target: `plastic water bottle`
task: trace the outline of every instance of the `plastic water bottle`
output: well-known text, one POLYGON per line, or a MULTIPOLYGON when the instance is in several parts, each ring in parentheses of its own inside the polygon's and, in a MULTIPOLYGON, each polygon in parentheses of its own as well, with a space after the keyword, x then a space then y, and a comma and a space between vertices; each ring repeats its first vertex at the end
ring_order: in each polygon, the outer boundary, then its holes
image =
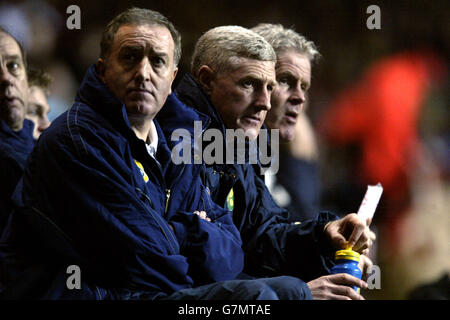
MULTIPOLYGON (((331 269, 331 274, 345 273, 353 276, 361 280, 362 273, 358 266, 360 259, 360 254, 357 252, 350 249, 346 249, 344 250, 340 250, 336 252, 335 257, 335 261, 336 265, 331 269)), ((356 286, 353 286, 353 289, 359 293, 360 292, 360 288, 356 286)))

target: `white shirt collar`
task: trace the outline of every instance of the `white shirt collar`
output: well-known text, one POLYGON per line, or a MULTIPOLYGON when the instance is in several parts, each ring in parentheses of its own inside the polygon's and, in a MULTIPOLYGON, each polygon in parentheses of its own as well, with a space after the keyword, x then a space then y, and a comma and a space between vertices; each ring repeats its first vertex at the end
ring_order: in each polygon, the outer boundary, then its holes
POLYGON ((146 145, 148 152, 152 157, 156 159, 156 155, 158 144, 158 135, 155 124, 154 124, 153 120, 152 120, 149 133, 147 140, 146 145), (150 143, 147 142, 150 141, 150 143))

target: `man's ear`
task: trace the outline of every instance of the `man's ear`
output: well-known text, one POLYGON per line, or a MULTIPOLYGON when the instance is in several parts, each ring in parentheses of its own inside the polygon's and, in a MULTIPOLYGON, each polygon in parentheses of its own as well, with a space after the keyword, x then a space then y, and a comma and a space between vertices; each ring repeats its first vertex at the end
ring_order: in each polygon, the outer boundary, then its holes
POLYGON ((206 65, 202 65, 204 66, 201 66, 198 72, 197 79, 199 83, 200 83, 207 94, 210 94, 213 88, 213 81, 215 78, 215 73, 213 69, 206 65))
POLYGON ((101 58, 100 57, 97 61, 96 66, 98 75, 100 79, 104 82, 105 82, 105 73, 106 65, 105 61, 101 58))
POLYGON ((173 73, 171 84, 169 94, 173 93, 172 92, 172 85, 174 80, 175 80, 178 70, 177 66, 176 68, 175 66, 173 73))

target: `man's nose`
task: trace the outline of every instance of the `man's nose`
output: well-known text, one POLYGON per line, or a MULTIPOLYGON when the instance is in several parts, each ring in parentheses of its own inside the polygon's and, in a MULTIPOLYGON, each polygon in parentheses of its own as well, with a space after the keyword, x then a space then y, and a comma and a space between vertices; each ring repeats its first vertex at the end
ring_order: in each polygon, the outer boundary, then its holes
POLYGON ((9 71, 7 67, 2 64, 0 64, 0 85, 2 89, 5 87, 9 86, 12 82, 12 76, 9 71))
POLYGON ((289 98, 290 103, 294 105, 300 105, 304 103, 306 99, 306 94, 302 87, 301 83, 300 83, 298 84, 297 84, 289 98))
POLYGON ((151 65, 149 59, 146 57, 144 57, 140 62, 137 67, 137 80, 140 82, 146 82, 150 81, 151 65))
POLYGON ((38 128, 40 132, 42 132, 50 126, 50 122, 47 116, 45 116, 39 119, 38 128))
POLYGON ((271 107, 271 101, 270 103, 271 97, 271 90, 270 92, 266 87, 262 88, 256 92, 256 101, 255 105, 262 110, 269 111, 271 107))

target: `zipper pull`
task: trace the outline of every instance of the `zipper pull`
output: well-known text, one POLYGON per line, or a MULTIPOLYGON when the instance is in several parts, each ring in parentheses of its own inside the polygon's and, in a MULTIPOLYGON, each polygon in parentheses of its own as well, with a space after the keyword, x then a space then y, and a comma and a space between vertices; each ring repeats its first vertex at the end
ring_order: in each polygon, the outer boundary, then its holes
POLYGON ((165 209, 165 213, 167 213, 169 203, 171 190, 170 189, 166 189, 165 192, 166 198, 165 209))

